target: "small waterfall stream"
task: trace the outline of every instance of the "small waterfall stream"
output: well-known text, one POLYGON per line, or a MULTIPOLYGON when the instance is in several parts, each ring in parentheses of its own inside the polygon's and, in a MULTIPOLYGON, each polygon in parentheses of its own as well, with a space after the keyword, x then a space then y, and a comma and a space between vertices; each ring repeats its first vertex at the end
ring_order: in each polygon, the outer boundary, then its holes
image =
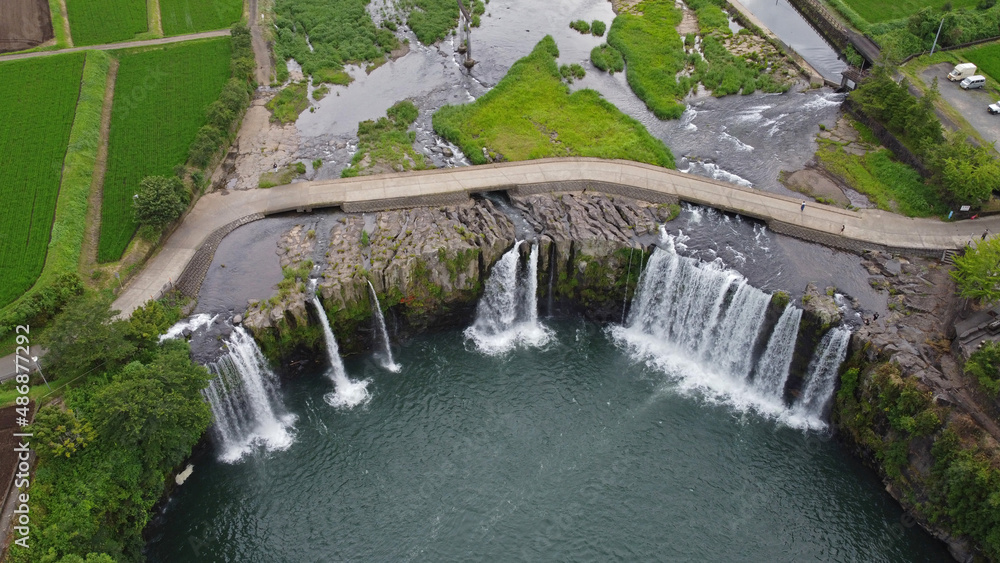
POLYGON ((324 308, 318 297, 314 294, 312 302, 315 307, 323 328, 324 335, 330 367, 329 375, 335 386, 335 391, 327 394, 324 398, 329 405, 339 408, 351 408, 368 401, 370 397, 367 387, 369 380, 354 381, 348 377, 342 360, 339 353, 339 348, 324 308))
POLYGON ((493 268, 486 285, 484 293, 477 306, 477 315, 473 325, 465 331, 465 336, 473 341, 479 350, 490 355, 501 354, 512 349, 519 344, 541 346, 549 340, 550 332, 538 322, 537 297, 538 245, 532 243, 527 265, 522 274, 519 248, 523 241, 516 241, 513 248, 503 255, 493 268))
POLYGON ((277 391, 277 379, 253 338, 244 328, 236 326, 227 342, 228 352, 217 361, 206 366, 215 376, 204 393, 210 404, 214 420, 214 430, 222 450, 220 459, 225 462, 236 462, 257 445, 262 445, 269 451, 287 449, 294 440, 289 430, 296 416, 284 413, 284 407, 277 391))
POLYGON ((851 333, 849 329, 842 327, 837 327, 828 331, 817 347, 809 366, 807 378, 801 395, 794 407, 796 414, 803 417, 812 418, 818 418, 822 416, 836 386, 839 368, 846 356, 851 333))
POLYGON ((780 400, 782 399, 797 338, 803 310, 788 304, 782 314, 772 334, 765 351, 757 367, 754 382, 756 388, 762 393, 780 400))
POLYGON ((401 369, 400 365, 396 363, 393 359, 389 338, 385 322, 384 316, 381 310, 379 301, 373 285, 368 280, 368 284, 372 301, 372 307, 382 346, 380 353, 380 365, 385 369, 394 373, 398 373, 401 369))

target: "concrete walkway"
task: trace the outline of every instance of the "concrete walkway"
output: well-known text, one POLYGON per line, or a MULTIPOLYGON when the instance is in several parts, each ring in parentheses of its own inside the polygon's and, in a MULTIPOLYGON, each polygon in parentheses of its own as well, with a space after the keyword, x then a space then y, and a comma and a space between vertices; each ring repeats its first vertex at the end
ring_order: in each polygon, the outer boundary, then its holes
POLYGON ((4 55, 0 55, 0 62, 14 60, 91 50, 114 50, 138 47, 162 45, 193 40, 227 36, 230 35, 230 30, 226 29, 154 39, 77 47, 63 49, 4 55))
POLYGON ((246 216, 338 206, 347 211, 366 211, 459 202, 477 192, 512 189, 550 191, 582 189, 589 182, 613 184, 655 197, 654 201, 668 197, 761 219, 775 230, 843 248, 883 247, 937 252, 961 247, 980 236, 984 228, 1000 234, 1000 217, 948 223, 933 219, 913 219, 878 210, 852 211, 810 202, 801 210, 801 200, 634 162, 585 158, 561 158, 311 182, 303 182, 267 189, 212 193, 202 197, 165 244, 113 304, 126 316, 148 300, 158 298, 172 282, 176 282, 197 250, 215 230, 246 216))

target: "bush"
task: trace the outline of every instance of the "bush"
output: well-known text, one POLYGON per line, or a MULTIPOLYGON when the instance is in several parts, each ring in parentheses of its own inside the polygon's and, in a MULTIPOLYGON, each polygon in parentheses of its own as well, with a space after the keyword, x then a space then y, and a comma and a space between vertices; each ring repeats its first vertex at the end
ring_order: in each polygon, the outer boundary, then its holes
POLYGON ((591 33, 595 36, 600 37, 604 36, 606 29, 606 25, 603 21, 599 20, 594 20, 591 24, 591 33))
POLYGON ((583 20, 577 20, 570 23, 569 27, 583 34, 590 33, 590 24, 583 20))
POLYGON ((190 194, 180 179, 176 177, 150 176, 143 179, 140 183, 139 191, 134 199, 134 207, 137 221, 141 224, 156 227, 163 227, 179 217, 186 208, 190 200, 190 194))

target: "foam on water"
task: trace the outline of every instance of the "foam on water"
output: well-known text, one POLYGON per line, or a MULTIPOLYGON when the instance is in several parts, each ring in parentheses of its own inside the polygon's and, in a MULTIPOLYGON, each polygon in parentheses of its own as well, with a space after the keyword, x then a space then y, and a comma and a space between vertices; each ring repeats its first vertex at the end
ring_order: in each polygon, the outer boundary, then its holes
POLYGON ((160 342, 180 337, 187 329, 193 332, 203 327, 210 328, 213 322, 217 319, 218 315, 210 315, 206 313, 202 313, 194 315, 175 324, 165 333, 158 338, 160 342))

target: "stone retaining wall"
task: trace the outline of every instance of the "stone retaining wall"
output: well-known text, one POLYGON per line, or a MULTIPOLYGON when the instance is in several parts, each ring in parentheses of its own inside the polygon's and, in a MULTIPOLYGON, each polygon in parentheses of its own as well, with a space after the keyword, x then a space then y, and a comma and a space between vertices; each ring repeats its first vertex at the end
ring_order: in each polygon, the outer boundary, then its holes
POLYGON ((195 253, 176 282, 172 287, 166 286, 160 291, 161 296, 166 290, 176 289, 188 297, 196 298, 206 274, 214 258, 214 253, 224 237, 239 227, 264 218, 265 214, 257 213, 242 218, 227 224, 214 231, 195 253))
POLYGON ((512 196, 522 196, 564 191, 577 191, 581 192, 586 190, 595 191, 612 195, 618 195, 652 203, 663 204, 678 204, 680 200, 677 196, 637 187, 608 182, 578 180, 580 181, 569 181, 547 182, 532 184, 521 184, 505 189, 512 196))
POLYGON ((441 194, 372 200, 361 202, 347 202, 340 205, 343 211, 351 213, 383 211, 405 208, 418 207, 429 207, 447 205, 456 205, 468 201, 469 195, 464 192, 454 192, 441 194))
POLYGON ((773 219, 766 221, 768 228, 777 233, 824 245, 830 247, 860 254, 867 250, 875 250, 897 254, 917 255, 938 258, 942 256, 942 251, 935 249, 926 249, 893 247, 859 240, 844 236, 835 235, 773 219))

